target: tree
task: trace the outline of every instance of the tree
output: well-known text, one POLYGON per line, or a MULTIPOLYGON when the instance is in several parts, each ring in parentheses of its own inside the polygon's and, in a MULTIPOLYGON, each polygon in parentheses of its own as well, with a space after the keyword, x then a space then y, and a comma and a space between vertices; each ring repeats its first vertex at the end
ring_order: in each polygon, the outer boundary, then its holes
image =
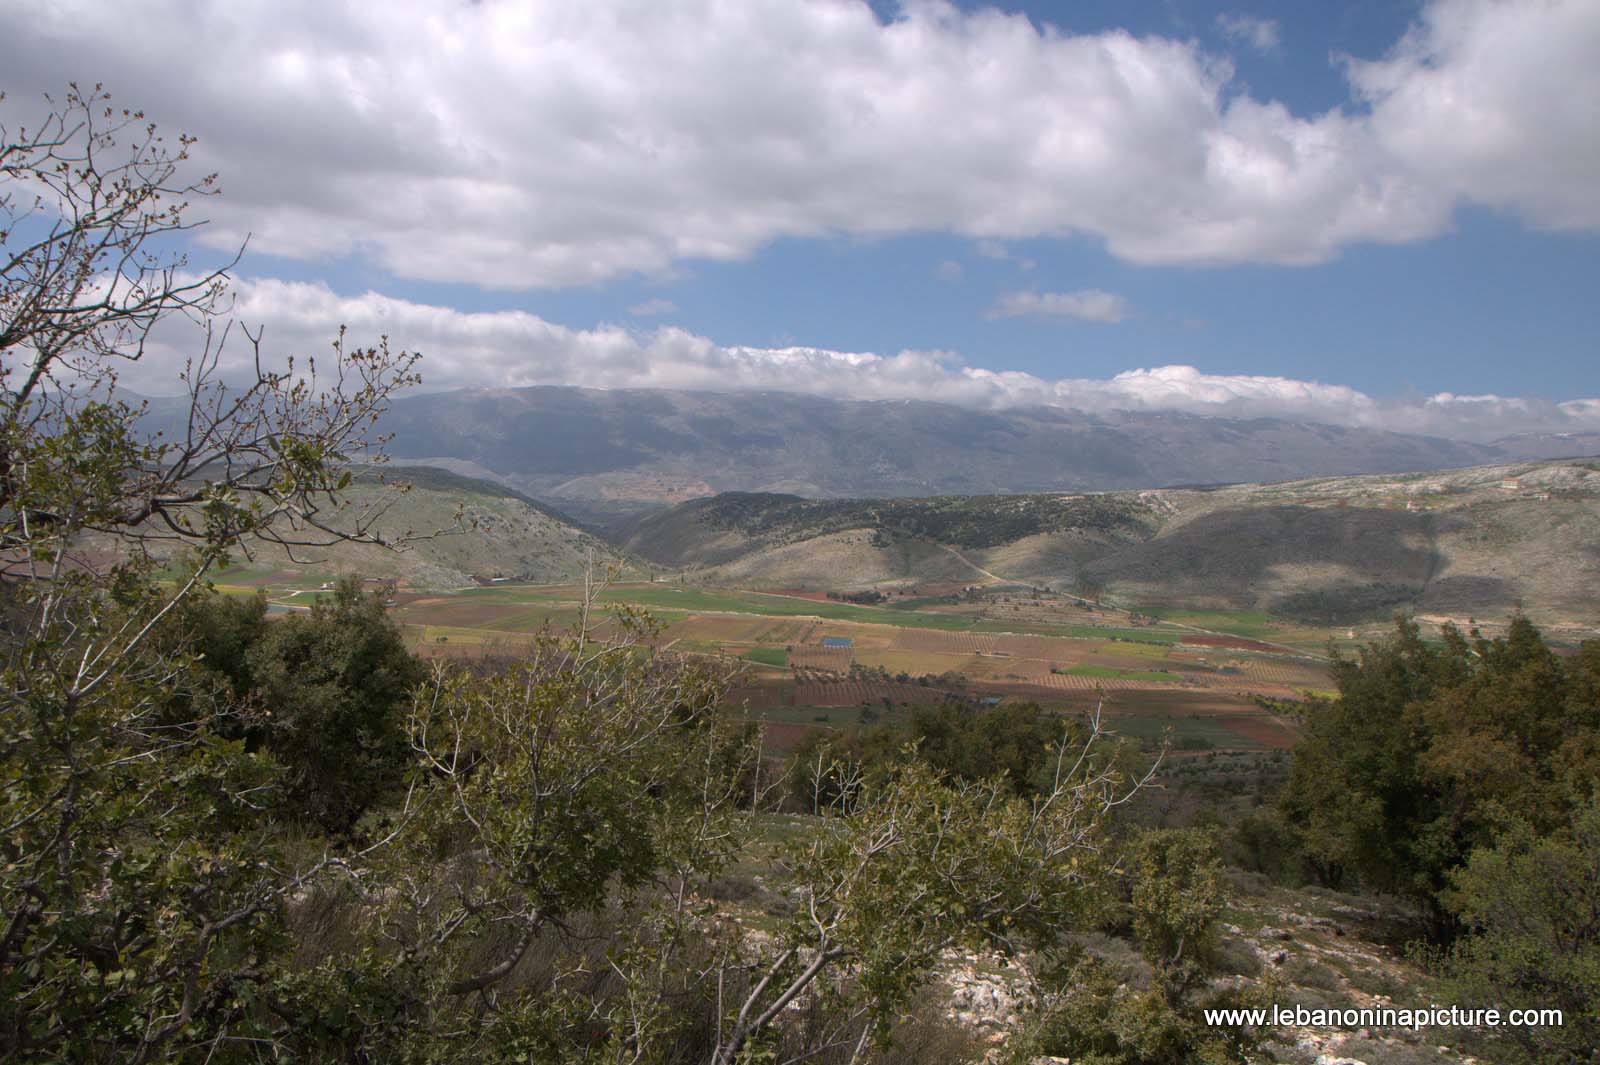
POLYGON ((412 759, 404 718, 413 688, 425 678, 423 665, 407 648, 385 605, 390 591, 385 585, 365 592, 358 577, 341 578, 331 596, 315 602, 309 611, 266 623, 264 596, 243 600, 213 595, 185 605, 183 637, 201 652, 204 665, 227 678, 233 699, 244 704, 234 736, 246 740, 247 749, 265 751, 283 769, 271 804, 281 815, 333 834, 349 832, 363 813, 399 786, 412 759))
POLYGON ((1503 1009, 1561 1009, 1563 1017, 1560 1025, 1508 1026, 1495 1032, 1497 1060, 1576 1065, 1593 1061, 1594 1049, 1600 1045, 1600 799, 1599 795, 1582 805, 1563 828, 1541 836, 1525 822, 1510 827, 1493 847, 1476 850, 1464 867, 1451 874, 1450 904, 1470 932, 1443 958, 1445 979, 1458 1002, 1493 1003, 1503 1009))
POLYGON ((1339 698, 1311 708, 1305 739, 1295 747, 1284 803, 1285 814, 1302 834, 1308 859, 1327 884, 1338 885, 1347 874, 1361 877, 1368 886, 1426 901, 1434 897, 1437 870, 1416 849, 1424 827, 1438 815, 1438 796, 1424 781, 1418 763, 1427 741, 1417 729, 1411 709, 1441 689, 1462 681, 1471 670, 1464 642, 1454 638, 1442 649, 1427 644, 1414 621, 1400 620, 1391 639, 1362 648, 1356 660, 1336 660, 1333 671, 1339 698))
POLYGON ((541 636, 519 660, 485 671, 441 663, 414 695, 408 733, 420 761, 410 801, 398 814, 408 828, 358 869, 356 879, 324 887, 332 908, 352 916, 349 937, 329 943, 311 938, 275 978, 271 1038, 289 1053, 311 1058, 448 1061, 579 1060, 658 1060, 662 1045, 676 1034, 671 999, 695 983, 699 955, 716 937, 695 895, 698 887, 721 870, 740 841, 740 806, 748 804, 756 736, 743 724, 715 711, 726 680, 704 663, 656 656, 648 647, 659 631, 631 616, 606 640, 589 629, 541 636))
POLYGON ((1424 641, 1415 623, 1402 620, 1389 640, 1362 649, 1358 659, 1335 664, 1338 698, 1311 711, 1307 737, 1295 749, 1282 809, 1301 835, 1306 856, 1331 881, 1348 872, 1369 887, 1405 895, 1424 905, 1442 937, 1458 932, 1445 901, 1450 876, 1475 850, 1492 845, 1505 826, 1523 822, 1542 835, 1566 823, 1576 805, 1586 800, 1600 760, 1600 703, 1594 699, 1600 667, 1600 644, 1591 641, 1570 659, 1554 655, 1532 623, 1520 616, 1512 620, 1505 637, 1492 640, 1446 628, 1437 646, 1424 641))
POLYGON ((167 240, 190 229, 189 200, 214 193, 213 179, 184 177, 188 137, 169 146, 139 112, 114 109, 104 91, 72 88, 36 126, 0 125, 0 624, 0 1027, 0 1055, 46 1061, 151 1060, 224 1043, 244 1015, 278 937, 283 903, 312 873, 280 859, 251 826, 274 768, 230 736, 234 709, 200 694, 192 656, 163 643, 159 633, 214 566, 255 539, 301 546, 371 535, 363 516, 340 513, 346 459, 378 448, 371 426, 394 392, 415 380, 413 356, 337 344, 320 368, 269 370, 256 336, 247 335, 257 370, 247 381, 223 382, 218 373, 224 342, 225 270, 190 277, 184 259, 163 253, 167 240), (119 366, 142 358, 152 329, 188 317, 206 329, 181 378, 187 394, 176 432, 160 437, 139 430, 145 406, 125 403, 117 388, 119 366), (169 560, 178 567, 158 581, 158 566, 169 560))
MULTIPOLYGON (((911 707, 909 727, 886 725, 852 731, 841 736, 813 733, 798 743, 790 761, 790 774, 799 785, 797 795, 812 812, 841 800, 851 789, 850 781, 882 774, 911 760, 921 761, 951 780, 975 783, 999 776, 1017 796, 1033 796, 1054 786, 1055 756, 1062 742, 1077 744, 1086 739, 1091 727, 1083 721, 1044 710, 1035 703, 1015 703, 978 711, 949 699, 936 707, 911 707), (845 772, 846 779, 834 779, 829 772, 845 772)), ((1124 773, 1136 773, 1131 751, 1106 742, 1096 752, 1096 758, 1116 758, 1124 773)))

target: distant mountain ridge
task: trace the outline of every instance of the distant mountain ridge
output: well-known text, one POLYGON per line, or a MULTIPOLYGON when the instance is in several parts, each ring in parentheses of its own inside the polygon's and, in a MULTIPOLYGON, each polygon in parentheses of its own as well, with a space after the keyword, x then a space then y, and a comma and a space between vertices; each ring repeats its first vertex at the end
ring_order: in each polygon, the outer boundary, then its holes
POLYGON ((382 421, 396 459, 443 465, 462 473, 498 479, 581 519, 616 524, 617 517, 724 491, 779 492, 815 498, 884 497, 1128 489, 1180 485, 1278 481, 1310 476, 1392 473, 1477 465, 1502 461, 1600 453, 1600 434, 1523 436, 1492 444, 1271 418, 1218 418, 1170 412, 1086 412, 1042 407, 987 411, 915 400, 846 400, 779 392, 728 393, 542 386, 404 396, 382 421))

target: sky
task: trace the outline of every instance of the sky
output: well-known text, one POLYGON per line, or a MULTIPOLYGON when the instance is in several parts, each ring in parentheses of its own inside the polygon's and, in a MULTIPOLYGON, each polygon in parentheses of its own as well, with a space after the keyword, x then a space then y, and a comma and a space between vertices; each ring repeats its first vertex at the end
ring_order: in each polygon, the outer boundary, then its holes
MULTIPOLYGON (((590 386, 792 390, 866 398, 923 398, 987 407, 1033 404, 1285 416, 1487 439, 1510 432, 1600 430, 1600 0, 966 3, 839 0, 635 0, 342 3, 325 0, 0 0, 0 122, 11 129, 42 114, 42 94, 96 81, 170 130, 196 135, 195 172, 217 171, 222 187, 187 249, 198 266, 224 263, 249 240, 233 278, 238 318, 267 328, 269 350, 322 350, 337 328, 423 352, 424 387, 590 386)), ((152 394, 164 391, 192 337, 169 332, 124 381, 152 394)))

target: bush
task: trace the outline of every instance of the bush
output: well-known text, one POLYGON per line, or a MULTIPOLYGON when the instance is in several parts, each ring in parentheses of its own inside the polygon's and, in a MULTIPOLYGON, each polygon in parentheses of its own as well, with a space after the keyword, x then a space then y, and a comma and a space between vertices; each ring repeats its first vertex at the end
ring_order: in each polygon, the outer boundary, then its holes
POLYGON ((184 618, 204 664, 227 681, 236 696, 251 706, 236 726, 250 749, 263 750, 284 768, 275 808, 281 816, 334 834, 350 832, 361 815, 398 785, 411 761, 403 718, 411 690, 426 674, 421 662, 406 649, 399 630, 385 610, 386 588, 363 592, 360 579, 345 578, 331 597, 317 602, 310 611, 267 621, 263 596, 240 600, 216 595, 189 605, 184 618))

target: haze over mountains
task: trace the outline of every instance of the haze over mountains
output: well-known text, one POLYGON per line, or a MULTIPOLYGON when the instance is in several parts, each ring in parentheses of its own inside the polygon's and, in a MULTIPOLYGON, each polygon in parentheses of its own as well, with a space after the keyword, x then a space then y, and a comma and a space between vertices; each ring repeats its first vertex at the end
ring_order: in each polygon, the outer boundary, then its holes
POLYGON ((1522 435, 1487 444, 1272 418, 1214 418, 1172 412, 1082 411, 1046 407, 985 411, 926 401, 853 401, 781 392, 721 393, 638 389, 604 390, 552 386, 517 389, 467 390, 401 398, 384 421, 396 459, 434 464, 502 481, 580 518, 606 526, 664 505, 725 491, 778 492, 817 498, 886 497, 1150 488, 1170 485, 1277 481, 1310 476, 1406 472, 1516 460, 1600 453, 1600 434, 1522 435))

